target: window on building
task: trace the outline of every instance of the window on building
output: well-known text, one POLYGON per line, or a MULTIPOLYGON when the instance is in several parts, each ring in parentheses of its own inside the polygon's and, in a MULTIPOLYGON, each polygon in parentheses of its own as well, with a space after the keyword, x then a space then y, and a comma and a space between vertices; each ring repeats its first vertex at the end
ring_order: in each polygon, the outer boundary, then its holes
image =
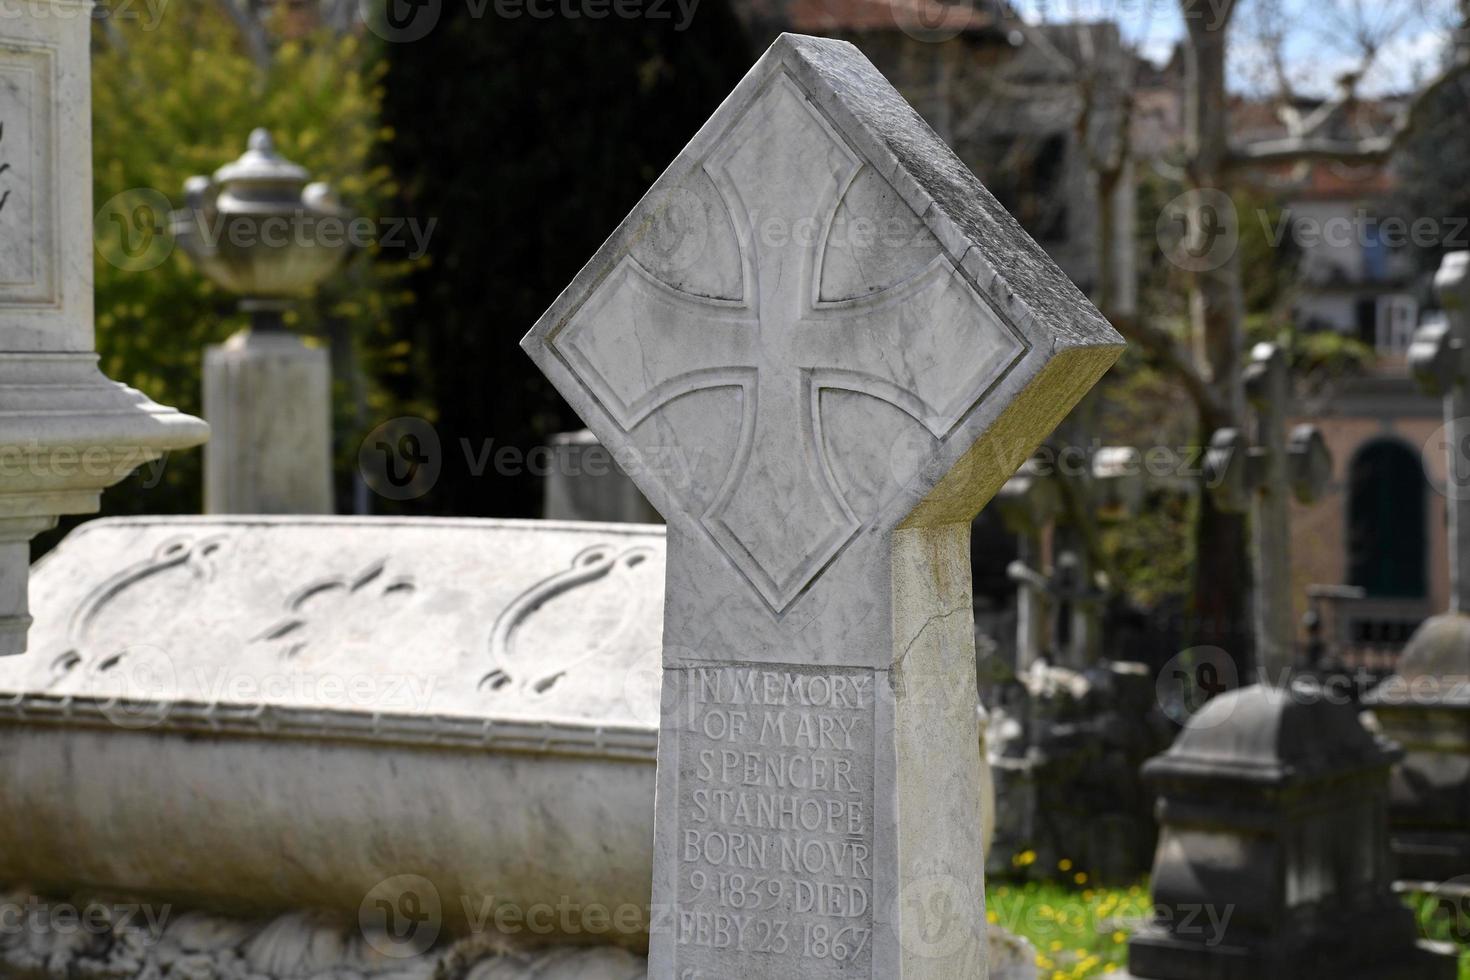
POLYGON ((1356 453, 1349 468, 1348 535, 1349 584, 1363 587, 1370 597, 1420 598, 1427 595, 1426 562, 1427 543, 1426 530, 1427 489, 1418 452, 1399 441, 1383 439, 1368 443, 1356 453))

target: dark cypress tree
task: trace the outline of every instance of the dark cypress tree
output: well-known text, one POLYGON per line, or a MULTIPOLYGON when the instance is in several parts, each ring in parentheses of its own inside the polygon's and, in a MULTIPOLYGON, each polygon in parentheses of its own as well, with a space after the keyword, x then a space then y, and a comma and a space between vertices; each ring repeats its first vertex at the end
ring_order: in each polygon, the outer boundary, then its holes
POLYGON ((435 27, 419 41, 389 44, 384 120, 395 132, 388 164, 403 181, 402 214, 438 219, 427 250, 431 262, 410 280, 416 299, 399 314, 396 330, 414 349, 415 371, 401 379, 400 396, 434 405, 443 469, 433 490, 414 502, 375 501, 376 510, 402 509, 444 515, 537 516, 542 489, 537 474, 496 472, 495 452, 507 446, 526 454, 553 433, 581 425, 520 350, 517 342, 749 68, 753 56, 726 0, 699 0, 688 18, 672 0, 641 0, 635 6, 649 16, 626 18, 604 0, 601 20, 585 16, 598 0, 533 0, 525 5, 500 4, 520 16, 498 16, 496 4, 445 0, 435 27))

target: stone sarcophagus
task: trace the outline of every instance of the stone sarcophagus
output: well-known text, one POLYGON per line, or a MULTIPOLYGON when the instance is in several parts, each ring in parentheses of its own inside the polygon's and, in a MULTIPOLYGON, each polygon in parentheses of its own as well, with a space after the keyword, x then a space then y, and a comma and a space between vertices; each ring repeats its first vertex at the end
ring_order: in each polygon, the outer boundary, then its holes
POLYGON ((1386 818, 1388 771, 1399 752, 1393 744, 1380 742, 1358 723, 1353 706, 1330 703, 1322 691, 1254 685, 1218 696, 1193 717, 1169 751, 1145 764, 1144 776, 1157 787, 1160 836, 1152 877, 1155 918, 1129 942, 1129 974, 1141 980, 1295 980, 1306 977, 1345 977, 1384 980, 1450 980, 1455 974, 1454 959, 1416 946, 1413 916, 1392 892, 1386 818))
POLYGON ((484 896, 523 910, 543 903, 625 910, 620 927, 555 916, 539 941, 580 931, 576 940, 639 946, 647 939, 664 556, 661 527, 478 521, 250 517, 104 520, 85 525, 38 565, 32 582, 36 618, 30 655, 0 661, 0 824, 7 828, 0 854, 0 883, 23 882, 55 892, 88 887, 119 889, 237 913, 340 909, 351 918, 379 883, 407 873, 431 882, 440 897, 446 933, 479 913, 484 896))
MULTIPOLYGON (((648 941, 665 547, 663 527, 582 523, 286 517, 102 519, 79 528, 35 569, 36 624, 32 654, 0 662, 0 824, 8 828, 0 859, 0 910, 27 904, 6 888, 24 884, 40 895, 142 894, 179 907, 173 923, 133 962, 112 950, 93 962, 45 926, 25 930, 30 949, 0 943, 0 975, 30 963, 37 976, 108 977, 162 963, 182 947, 219 980, 307 976, 431 980, 450 940, 467 940, 483 953, 516 949, 464 975, 474 980, 629 980, 645 970, 640 952, 648 941), (434 909, 431 931, 374 932, 380 910, 434 909)), ((1031 956, 992 936, 993 976, 1026 977, 1031 956)))

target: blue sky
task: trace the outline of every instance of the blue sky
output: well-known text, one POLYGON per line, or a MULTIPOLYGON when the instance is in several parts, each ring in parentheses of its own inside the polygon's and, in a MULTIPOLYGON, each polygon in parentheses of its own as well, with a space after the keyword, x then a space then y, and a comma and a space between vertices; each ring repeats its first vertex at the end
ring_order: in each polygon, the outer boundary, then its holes
MULTIPOLYGON (((1438 71, 1449 28, 1455 18, 1454 0, 1241 0, 1231 25, 1231 85, 1236 91, 1264 92, 1275 86, 1260 28, 1269 4, 1276 4, 1283 27, 1285 60, 1295 87, 1304 94, 1323 95, 1332 92, 1335 77, 1359 64, 1356 49, 1347 37, 1352 24, 1366 25, 1384 44, 1360 91, 1371 95, 1411 90, 1438 71)), ((1155 62, 1165 61, 1184 29, 1176 0, 1016 0, 1014 5, 1029 20, 1113 19, 1119 22, 1126 38, 1155 62)))

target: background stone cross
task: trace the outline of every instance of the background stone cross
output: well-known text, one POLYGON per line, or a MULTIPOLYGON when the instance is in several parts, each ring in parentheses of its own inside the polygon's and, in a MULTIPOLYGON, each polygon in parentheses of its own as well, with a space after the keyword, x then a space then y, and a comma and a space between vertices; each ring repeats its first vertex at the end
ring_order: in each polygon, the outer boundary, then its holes
POLYGON ((523 345, 669 522, 657 803, 650 977, 660 980, 749 980, 834 977, 979 978, 985 973, 979 741, 968 545, 969 520, 1118 356, 1122 340, 871 65, 849 43, 782 35, 523 341, 523 345))
POLYGON ((1449 534, 1450 612, 1470 612, 1470 570, 1463 566, 1470 554, 1470 461, 1465 448, 1470 440, 1470 251, 1446 254, 1435 277, 1435 288, 1445 313, 1429 320, 1416 330, 1407 357, 1418 382, 1432 393, 1444 394, 1444 423, 1442 435, 1445 444, 1449 534))
POLYGON ((1291 665, 1294 634, 1289 539, 1289 495, 1305 504, 1317 500, 1330 480, 1332 460, 1319 430, 1311 424, 1297 424, 1288 435, 1286 421, 1290 391, 1289 371, 1283 352, 1271 343, 1256 344, 1245 375, 1246 392, 1253 411, 1254 431, 1250 437, 1235 428, 1223 428, 1213 434, 1205 462, 1208 485, 1218 507, 1229 512, 1250 511, 1254 584, 1253 618, 1257 670, 1262 680, 1279 681, 1291 665))

